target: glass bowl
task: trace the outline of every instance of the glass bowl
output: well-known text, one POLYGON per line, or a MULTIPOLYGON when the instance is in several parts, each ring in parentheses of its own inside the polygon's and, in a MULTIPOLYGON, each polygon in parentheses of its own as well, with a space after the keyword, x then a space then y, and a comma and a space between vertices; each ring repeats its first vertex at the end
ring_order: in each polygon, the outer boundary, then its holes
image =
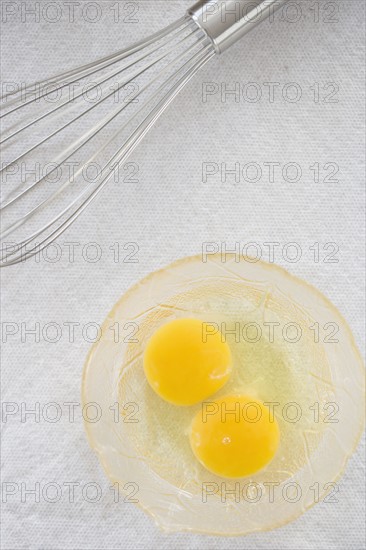
POLYGON ((214 535, 241 535, 274 528, 293 520, 318 501, 336 499, 336 483, 361 436, 364 424, 364 367, 349 327, 338 311, 319 291, 275 265, 229 255, 211 255, 205 261, 199 256, 182 259, 146 277, 121 297, 104 322, 99 341, 93 345, 84 367, 82 391, 85 425, 88 438, 108 476, 124 495, 127 502, 135 502, 153 517, 157 525, 166 532, 189 531, 214 535), (160 325, 180 317, 201 318, 208 338, 210 331, 220 330, 231 348, 233 359, 233 375, 225 387, 204 403, 189 407, 177 407, 162 400, 150 389, 143 371, 143 354, 147 341, 160 325), (208 472, 194 457, 189 445, 190 424, 197 411, 214 398, 233 393, 244 393, 265 402, 274 412, 281 431, 280 447, 274 460, 264 469, 248 478, 224 479, 208 472))

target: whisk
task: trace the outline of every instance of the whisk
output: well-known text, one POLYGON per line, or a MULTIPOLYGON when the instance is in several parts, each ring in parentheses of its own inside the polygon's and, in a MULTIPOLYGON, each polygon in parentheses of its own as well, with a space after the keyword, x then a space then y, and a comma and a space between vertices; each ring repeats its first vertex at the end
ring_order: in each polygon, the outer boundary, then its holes
POLYGON ((166 28, 126 49, 88 64, 34 84, 11 90, 1 98, 0 120, 2 125, 1 146, 1 250, 0 267, 14 265, 41 252, 52 243, 73 223, 113 177, 155 122, 196 72, 216 54, 225 50, 261 21, 269 16, 287 0, 200 0, 180 19, 166 28))

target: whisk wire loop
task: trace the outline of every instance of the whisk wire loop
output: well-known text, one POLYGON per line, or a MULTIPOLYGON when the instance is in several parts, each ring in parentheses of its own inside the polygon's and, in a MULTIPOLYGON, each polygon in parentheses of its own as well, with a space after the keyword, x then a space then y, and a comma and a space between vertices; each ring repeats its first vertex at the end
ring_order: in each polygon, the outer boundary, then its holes
POLYGON ((1 201, 2 239, 1 267, 17 264, 41 252, 64 232, 99 194, 177 95, 202 66, 216 53, 212 44, 198 26, 187 16, 131 47, 83 66, 3 96, 0 118, 1 125, 10 123, 0 142, 3 159, 0 172, 5 199, 1 201), (86 83, 88 93, 92 90, 100 92, 96 100, 85 103, 84 89, 79 91, 71 97, 59 99, 67 87, 84 81, 94 74, 96 80, 86 83), (50 160, 48 169, 43 173, 41 168, 33 180, 26 167, 24 176, 22 169, 28 158, 32 166, 50 160), (53 189, 48 182, 72 161, 78 167, 70 176, 61 177, 53 189), (83 176, 85 168, 99 160, 97 178, 89 181, 83 176), (119 93, 131 86, 133 90, 126 100, 120 101, 119 93), (39 93, 30 99, 26 97, 38 86, 39 93), (15 239, 10 243, 4 243, 4 239, 10 236, 15 239), (55 104, 50 99, 57 92, 58 100, 55 104), (7 185, 10 179, 14 185, 7 185))

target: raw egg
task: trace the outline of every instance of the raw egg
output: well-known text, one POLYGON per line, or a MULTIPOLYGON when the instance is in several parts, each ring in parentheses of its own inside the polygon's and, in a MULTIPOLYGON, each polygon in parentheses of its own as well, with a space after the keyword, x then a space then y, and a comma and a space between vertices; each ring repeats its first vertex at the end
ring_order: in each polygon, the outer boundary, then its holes
POLYGON ((210 396, 224 386, 231 374, 231 354, 229 346, 223 339, 220 331, 205 336, 204 324, 201 320, 186 318, 169 322, 159 328, 150 339, 147 345, 144 356, 144 370, 148 381, 153 390, 163 399, 175 405, 193 405, 210 396))
POLYGON ((203 403, 200 411, 196 414, 191 427, 190 441, 193 452, 202 465, 211 472, 222 477, 235 478, 244 477, 254 473, 265 467, 274 457, 278 448, 280 435, 278 424, 271 409, 266 407, 263 403, 250 397, 241 395, 231 395, 211 402, 203 403))

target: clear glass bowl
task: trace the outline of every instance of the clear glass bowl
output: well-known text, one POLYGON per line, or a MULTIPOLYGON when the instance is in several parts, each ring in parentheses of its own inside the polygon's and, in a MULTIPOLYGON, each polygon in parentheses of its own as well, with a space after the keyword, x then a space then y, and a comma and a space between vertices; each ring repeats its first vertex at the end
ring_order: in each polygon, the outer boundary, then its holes
POLYGON ((364 427, 364 366, 349 328, 338 311, 319 291, 275 265, 227 255, 225 261, 218 255, 212 255, 205 263, 200 256, 183 259, 146 277, 121 297, 104 322, 100 340, 92 346, 84 368, 82 393, 83 405, 95 403, 83 410, 93 411, 85 423, 87 435, 107 474, 129 501, 135 502, 153 517, 157 525, 166 532, 187 531, 223 535, 241 535, 274 528, 293 520, 319 500, 336 498, 336 482, 358 442, 364 427), (163 323, 179 317, 196 317, 207 323, 208 330, 221 329, 233 353, 233 374, 229 382, 215 397, 231 393, 245 393, 270 404, 280 425, 281 439, 279 451, 273 461, 263 470, 248 478, 228 480, 213 475, 198 463, 190 449, 188 436, 191 421, 202 404, 191 407, 176 407, 161 400, 149 387, 143 372, 143 351, 150 336, 163 323))

